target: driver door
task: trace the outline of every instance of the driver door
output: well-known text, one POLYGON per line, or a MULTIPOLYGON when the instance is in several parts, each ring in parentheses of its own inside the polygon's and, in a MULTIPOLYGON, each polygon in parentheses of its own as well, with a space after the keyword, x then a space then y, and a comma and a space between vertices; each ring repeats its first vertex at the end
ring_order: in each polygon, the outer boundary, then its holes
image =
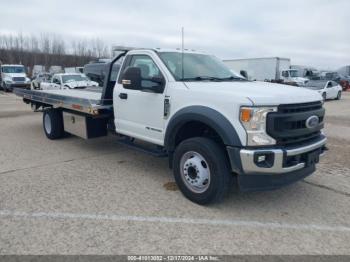
POLYGON ((329 81, 327 85, 327 98, 335 98, 336 96, 335 91, 336 93, 335 88, 335 87, 332 81, 329 81))
MULTIPOLYGON (((164 119, 163 114, 164 112, 165 80, 164 85, 163 93, 159 93, 153 92, 148 89, 140 90, 135 90, 124 87, 122 83, 123 73, 121 73, 121 76, 118 80, 114 93, 115 120, 116 130, 119 133, 126 135, 156 144, 163 145, 164 127, 164 119)), ((140 67, 142 80, 140 84, 144 87, 152 86, 152 81, 146 80, 155 77, 160 77, 164 79, 164 75, 159 68, 152 57, 148 55, 129 55, 125 60, 125 65, 122 70, 131 67, 140 67)))

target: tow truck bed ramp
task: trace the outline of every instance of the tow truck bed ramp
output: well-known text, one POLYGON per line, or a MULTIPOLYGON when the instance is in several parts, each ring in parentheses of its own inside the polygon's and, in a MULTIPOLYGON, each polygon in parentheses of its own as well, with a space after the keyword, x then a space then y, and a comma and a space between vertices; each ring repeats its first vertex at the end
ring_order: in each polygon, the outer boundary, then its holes
POLYGON ((17 96, 22 97, 25 102, 38 102, 42 104, 53 106, 55 108, 63 108, 75 111, 77 111, 93 115, 98 115, 100 110, 107 111, 112 111, 112 105, 103 105, 102 92, 96 89, 72 90, 28 90, 15 88, 14 92, 17 96))

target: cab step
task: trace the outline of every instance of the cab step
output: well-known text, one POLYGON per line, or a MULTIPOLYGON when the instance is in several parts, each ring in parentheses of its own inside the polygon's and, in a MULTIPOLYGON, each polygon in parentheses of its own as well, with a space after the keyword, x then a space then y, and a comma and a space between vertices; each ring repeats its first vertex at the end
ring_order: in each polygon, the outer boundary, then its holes
POLYGON ((141 152, 149 154, 156 157, 162 157, 160 158, 166 157, 169 155, 167 153, 162 146, 156 146, 148 144, 142 144, 135 142, 135 140, 131 138, 125 137, 124 138, 118 139, 118 143, 122 144, 128 147, 141 152))

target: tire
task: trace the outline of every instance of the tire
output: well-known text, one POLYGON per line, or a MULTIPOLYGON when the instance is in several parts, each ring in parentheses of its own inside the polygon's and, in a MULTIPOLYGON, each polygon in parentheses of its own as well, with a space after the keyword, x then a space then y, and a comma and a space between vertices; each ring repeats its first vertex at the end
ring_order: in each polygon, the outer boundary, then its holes
POLYGON ((324 93, 322 94, 323 100, 324 101, 326 101, 327 98, 326 93, 324 93))
POLYGON ((220 202, 233 186, 233 177, 224 149, 218 144, 211 139, 200 137, 186 139, 178 145, 174 153, 173 166, 173 170, 176 183, 184 196, 193 202, 203 205, 215 202, 220 202))
POLYGON ((340 100, 341 98, 342 93, 340 90, 337 95, 336 100, 340 100))
POLYGON ((63 121, 62 113, 60 110, 54 109, 50 109, 43 112, 43 128, 46 135, 49 139, 53 140, 61 138, 64 136, 64 132, 63 121))

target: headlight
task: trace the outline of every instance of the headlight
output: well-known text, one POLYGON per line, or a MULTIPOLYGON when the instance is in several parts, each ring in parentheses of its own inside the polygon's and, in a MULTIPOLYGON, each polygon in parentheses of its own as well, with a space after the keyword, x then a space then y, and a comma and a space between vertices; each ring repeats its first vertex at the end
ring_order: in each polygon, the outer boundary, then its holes
POLYGON ((26 79, 25 79, 27 83, 31 82, 30 78, 26 77, 26 79))
POLYGON ((9 84, 13 83, 13 80, 11 78, 7 78, 6 80, 5 78, 5 83, 9 84))
POLYGON ((241 107, 240 112, 240 120, 247 133, 247 145, 250 146, 273 145, 276 144, 276 140, 269 136, 266 132, 266 122, 267 114, 271 112, 276 112, 278 107, 241 107))

